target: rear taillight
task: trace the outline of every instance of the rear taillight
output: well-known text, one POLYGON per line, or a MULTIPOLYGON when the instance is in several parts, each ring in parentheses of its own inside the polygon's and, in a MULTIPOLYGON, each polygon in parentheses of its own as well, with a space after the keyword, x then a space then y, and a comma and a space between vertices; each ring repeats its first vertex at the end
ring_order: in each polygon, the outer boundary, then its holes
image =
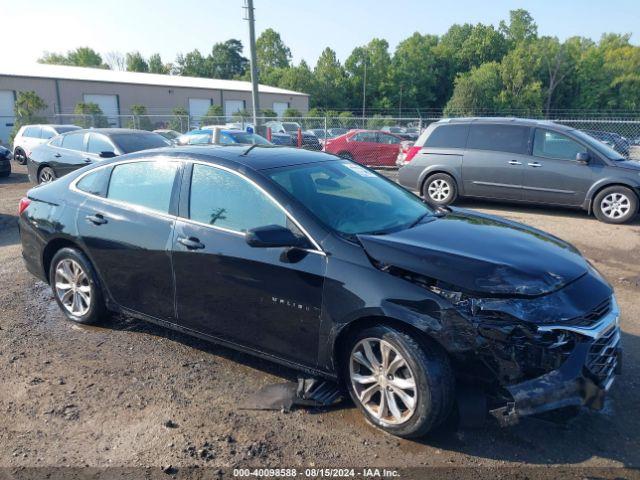
POLYGON ((422 148, 418 146, 411 146, 406 153, 405 159, 405 163, 410 162, 416 155, 420 150, 422 148))
POLYGON ((31 202, 31 200, 26 197, 21 198, 21 199, 19 203, 18 210, 18 214, 19 216, 27 209, 31 202))

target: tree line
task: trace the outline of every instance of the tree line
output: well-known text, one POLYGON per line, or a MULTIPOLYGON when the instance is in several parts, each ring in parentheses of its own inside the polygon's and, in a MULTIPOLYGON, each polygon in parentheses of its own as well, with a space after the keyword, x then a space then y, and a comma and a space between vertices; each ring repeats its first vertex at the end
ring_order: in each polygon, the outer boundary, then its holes
MULTIPOLYGON (((289 48, 274 29, 266 29, 255 42, 260 83, 310 94, 311 115, 349 111, 361 113, 364 92, 366 88, 366 114, 395 113, 413 116, 429 111, 443 111, 445 115, 508 114, 543 116, 562 110, 640 110, 640 47, 630 44, 630 34, 604 34, 599 41, 577 36, 561 41, 557 37, 539 35, 537 25, 527 10, 519 9, 510 12, 508 21, 501 21, 498 26, 482 24, 455 24, 442 36, 416 32, 399 43, 392 53, 386 39, 374 38, 365 45, 356 47, 342 64, 330 47, 325 48, 312 68, 304 59, 295 65, 289 48)), ((46 53, 39 62, 117 69, 121 70, 212 78, 245 80, 249 78, 248 60, 243 54, 243 45, 238 39, 213 44, 210 54, 202 54, 198 49, 177 56, 174 62, 165 64, 158 53, 146 58, 137 51, 124 54, 112 52, 103 57, 87 46, 64 54, 46 53)))

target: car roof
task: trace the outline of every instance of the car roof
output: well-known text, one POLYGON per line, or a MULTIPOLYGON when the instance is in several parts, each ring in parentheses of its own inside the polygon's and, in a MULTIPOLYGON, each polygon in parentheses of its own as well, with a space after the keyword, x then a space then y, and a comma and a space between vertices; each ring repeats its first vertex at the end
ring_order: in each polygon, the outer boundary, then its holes
POLYGON ((213 163, 220 159, 237 164, 239 166, 246 167, 256 170, 262 170, 287 166, 306 164, 337 160, 336 156, 326 153, 295 148, 271 146, 247 145, 226 146, 212 145, 187 145, 162 148, 138 152, 143 155, 151 152, 168 153, 174 156, 196 158, 201 161, 209 159, 213 163))
POLYGON ((75 130, 71 132, 66 132, 61 135, 66 135, 70 133, 89 133, 87 132, 98 133, 107 135, 120 134, 137 134, 144 133, 160 135, 158 133, 150 131, 144 130, 133 129, 121 128, 89 128, 87 129, 75 130))
POLYGON ((28 124, 30 125, 25 125, 22 127, 54 127, 52 128, 61 127, 73 127, 78 129, 82 129, 76 125, 72 124, 28 124))
POLYGON ((522 118, 508 117, 460 117, 458 118, 449 118, 440 120, 435 124, 462 124, 466 123, 489 124, 511 124, 527 126, 554 127, 553 128, 564 130, 574 130, 573 128, 548 120, 522 118))

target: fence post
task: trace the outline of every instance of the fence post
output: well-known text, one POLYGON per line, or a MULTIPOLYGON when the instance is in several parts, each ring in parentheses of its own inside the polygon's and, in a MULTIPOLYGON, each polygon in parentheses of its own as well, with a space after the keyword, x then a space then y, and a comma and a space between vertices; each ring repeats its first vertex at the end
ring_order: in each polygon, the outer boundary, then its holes
POLYGON ((269 142, 273 141, 272 140, 272 132, 271 127, 267 127, 266 130, 266 137, 269 142))
POLYGON ((302 132, 301 128, 298 128, 297 133, 297 147, 300 148, 302 147, 302 132))

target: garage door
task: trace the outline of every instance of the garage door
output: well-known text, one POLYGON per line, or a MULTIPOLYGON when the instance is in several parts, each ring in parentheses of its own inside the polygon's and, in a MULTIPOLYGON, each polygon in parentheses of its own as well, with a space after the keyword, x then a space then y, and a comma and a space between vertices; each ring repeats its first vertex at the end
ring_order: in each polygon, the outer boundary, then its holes
POLYGON ((227 118, 231 117, 236 113, 245 110, 245 104, 244 100, 225 100, 224 113, 227 118))
POLYGON ((278 118, 282 118, 284 113, 289 107, 289 103, 287 102, 274 102, 273 105, 273 109, 276 113, 278 118))
POLYGON ((98 105, 108 120, 110 126, 115 127, 121 126, 119 120, 118 95, 92 94, 84 94, 83 98, 85 103, 93 103, 98 105))
POLYGON ((208 110, 212 104, 212 100, 209 98, 205 99, 201 98, 189 98, 189 111, 191 123, 191 127, 196 127, 201 126, 200 121, 201 117, 205 116, 208 110))
POLYGON ((0 90, 0 143, 7 146, 9 136, 14 124, 15 119, 14 114, 14 91, 10 90, 0 90))

